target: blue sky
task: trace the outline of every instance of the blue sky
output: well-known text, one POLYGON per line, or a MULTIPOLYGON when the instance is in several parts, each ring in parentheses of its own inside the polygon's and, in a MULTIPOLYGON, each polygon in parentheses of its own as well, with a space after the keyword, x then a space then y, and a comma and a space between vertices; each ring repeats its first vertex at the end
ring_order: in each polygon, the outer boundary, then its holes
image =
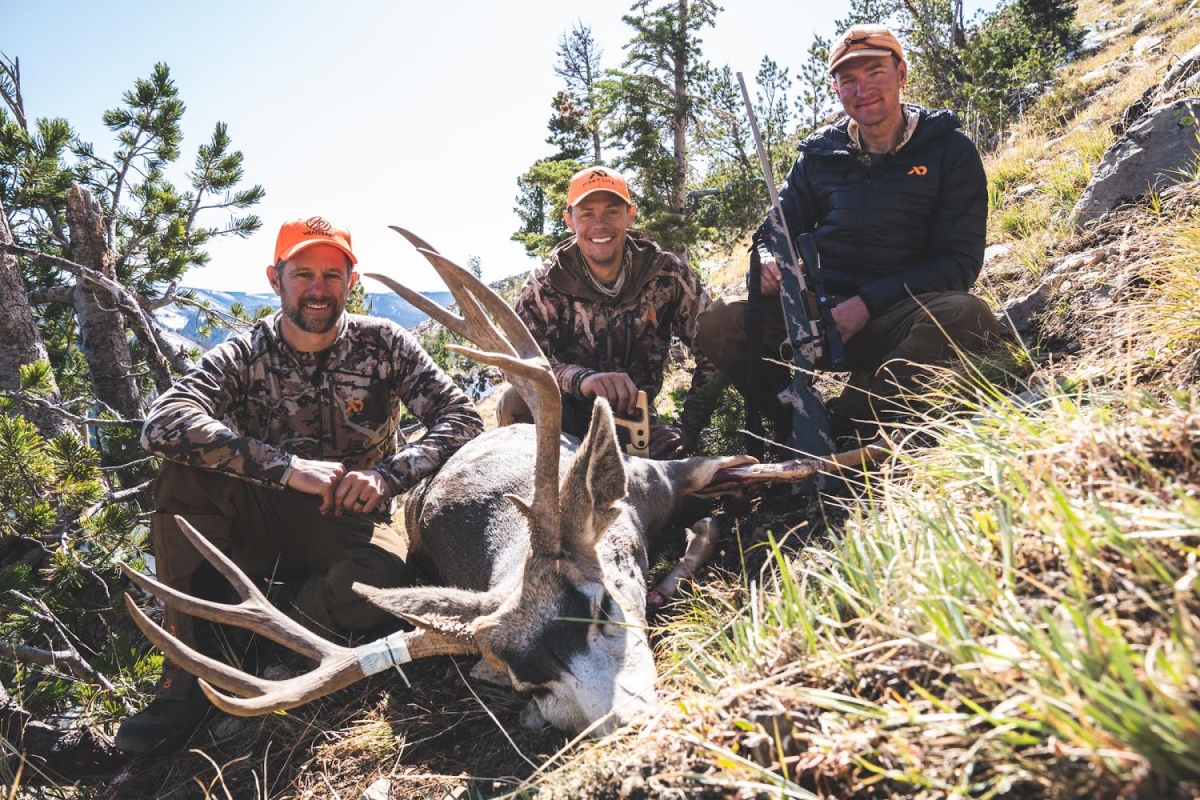
MULTIPOLYGON (((207 1, 203 3, 0 0, 0 53, 19 58, 27 116, 63 116, 101 153, 111 153, 112 140, 99 118, 158 61, 167 62, 187 107, 182 165, 186 168, 218 120, 227 122, 234 145, 245 153, 246 182, 264 185, 268 197, 253 210, 265 223, 256 236, 212 244, 212 264, 185 276, 186 284, 212 289, 269 291, 264 274, 280 222, 319 213, 350 227, 362 270, 384 271, 418 289, 441 289, 437 276, 387 224, 406 226, 461 263, 478 255, 489 281, 531 268, 532 262, 509 236, 518 224, 513 209, 517 176, 551 149, 544 142, 551 97, 561 86, 552 69, 558 38, 578 20, 590 25, 603 52, 602 67, 619 67, 630 31, 620 20, 630 3, 614 0, 577 4, 540 0, 432 2, 207 1)), ((706 57, 752 76, 765 54, 796 73, 814 32, 831 36, 835 19, 845 14, 848 1, 728 0, 714 27, 703 34, 706 57)), ((968 15, 993 2, 968 0, 968 15)))

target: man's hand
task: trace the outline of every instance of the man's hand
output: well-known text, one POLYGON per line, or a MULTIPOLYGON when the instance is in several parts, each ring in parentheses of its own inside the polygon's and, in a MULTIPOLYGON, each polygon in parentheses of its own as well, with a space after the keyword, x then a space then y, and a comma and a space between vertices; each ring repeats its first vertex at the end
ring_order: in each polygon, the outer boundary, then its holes
POLYGON ((776 258, 772 256, 767 256, 760 259, 760 292, 762 296, 774 296, 779 293, 782 277, 781 269, 776 258))
POLYGON ((580 391, 586 398, 603 397, 607 399, 614 412, 627 417, 631 416, 637 411, 637 402, 638 388, 627 374, 619 372, 597 372, 584 378, 580 385, 580 391))
POLYGON ((694 443, 693 436, 681 429, 673 426, 659 425, 652 425, 650 432, 649 454, 652 459, 665 460, 683 457, 691 448, 694 443))
POLYGON ((326 515, 334 506, 334 493, 339 483, 346 472, 345 466, 340 463, 296 458, 286 484, 288 487, 304 493, 320 496, 323 500, 319 512, 326 515))
POLYGON ((382 506, 388 500, 390 493, 382 476, 376 470, 348 471, 342 463, 296 458, 287 482, 288 487, 301 492, 322 497, 320 513, 327 514, 331 511, 340 516, 345 510, 361 513, 369 513, 382 506))
POLYGON ((374 469, 347 472, 337 486, 334 496, 335 515, 340 516, 344 511, 367 514, 385 506, 390 496, 390 491, 382 475, 374 469))
POLYGON ((844 301, 833 308, 831 313, 836 327, 843 343, 849 342, 857 333, 861 331, 870 319, 870 313, 861 297, 857 295, 844 301))

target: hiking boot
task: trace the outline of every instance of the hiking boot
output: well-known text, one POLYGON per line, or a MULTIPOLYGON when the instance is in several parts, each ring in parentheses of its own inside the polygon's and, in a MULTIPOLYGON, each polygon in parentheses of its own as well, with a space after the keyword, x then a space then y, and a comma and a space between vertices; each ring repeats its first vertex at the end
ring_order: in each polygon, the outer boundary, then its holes
POLYGON ((116 748, 127 754, 140 755, 153 751, 168 753, 178 750, 189 738, 212 706, 201 690, 194 676, 171 664, 166 664, 152 700, 145 708, 123 720, 118 728, 114 741, 116 748))

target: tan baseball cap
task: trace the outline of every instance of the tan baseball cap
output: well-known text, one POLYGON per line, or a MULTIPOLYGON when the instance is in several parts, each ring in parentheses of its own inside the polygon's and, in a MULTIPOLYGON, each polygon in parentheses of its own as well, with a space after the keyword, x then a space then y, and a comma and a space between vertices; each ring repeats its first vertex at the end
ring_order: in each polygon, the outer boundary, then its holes
POLYGON ((828 71, 831 77, 840 65, 849 60, 857 57, 896 55, 901 61, 905 61, 903 46, 897 38, 886 26, 874 24, 858 24, 849 28, 830 52, 828 71))

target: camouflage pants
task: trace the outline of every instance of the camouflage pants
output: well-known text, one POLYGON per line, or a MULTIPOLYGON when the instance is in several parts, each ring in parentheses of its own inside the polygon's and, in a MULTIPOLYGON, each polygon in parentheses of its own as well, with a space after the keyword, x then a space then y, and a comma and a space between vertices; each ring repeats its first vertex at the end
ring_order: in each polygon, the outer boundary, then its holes
MULTIPOLYGON (((405 552, 403 540, 393 529, 375 523, 368 516, 347 513, 340 517, 319 514, 320 498, 290 490, 275 490, 220 473, 165 461, 153 489, 159 513, 152 516, 158 580, 182 591, 195 592, 194 580, 198 567, 206 562, 175 523, 174 514, 185 518, 252 578, 268 578, 291 586, 295 617, 311 628, 339 633, 367 630, 395 620, 360 598, 350 589, 354 581, 385 588, 406 584, 410 575, 401 554, 405 552)), ((169 613, 167 625, 179 625, 181 634, 189 631, 192 622, 169 613)))
MULTIPOLYGON (((927 293, 903 300, 871 320, 845 347, 850 376, 840 397, 831 404, 831 425, 835 436, 871 435, 879 423, 912 410, 902 398, 921 392, 922 366, 945 361, 957 347, 966 350, 978 349, 999 335, 994 314, 983 300, 967 292, 927 293)), ((717 299, 698 319, 697 345, 745 397, 754 396, 765 419, 772 421, 777 437, 785 436, 791 429, 791 413, 778 400, 777 394, 789 385, 793 374, 789 368, 773 361, 791 362, 781 348, 786 339, 786 328, 778 298, 764 298, 762 350, 764 358, 757 387, 749 387, 745 295, 717 299)))

